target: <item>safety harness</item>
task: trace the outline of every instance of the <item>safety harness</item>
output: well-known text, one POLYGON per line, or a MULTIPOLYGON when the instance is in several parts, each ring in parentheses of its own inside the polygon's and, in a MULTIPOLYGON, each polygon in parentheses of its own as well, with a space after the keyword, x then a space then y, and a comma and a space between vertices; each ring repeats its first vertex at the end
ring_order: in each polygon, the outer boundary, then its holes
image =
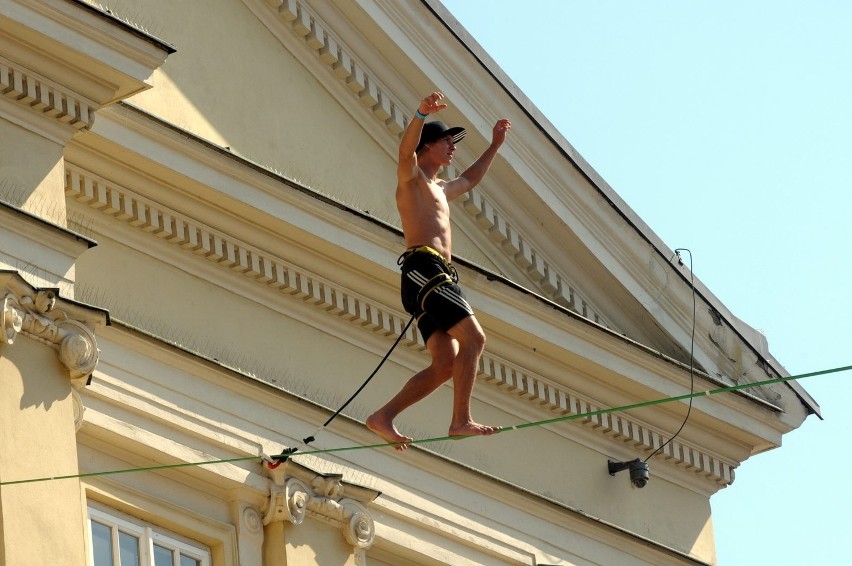
POLYGON ((407 259, 412 255, 416 253, 428 253, 438 258, 449 273, 439 273, 427 281, 419 291, 417 297, 417 301, 421 312, 418 316, 418 321, 425 313, 425 302, 432 292, 443 286, 457 283, 459 279, 456 269, 447 261, 445 257, 436 250, 428 246, 423 245, 409 248, 398 258, 398 265, 402 266, 407 259))

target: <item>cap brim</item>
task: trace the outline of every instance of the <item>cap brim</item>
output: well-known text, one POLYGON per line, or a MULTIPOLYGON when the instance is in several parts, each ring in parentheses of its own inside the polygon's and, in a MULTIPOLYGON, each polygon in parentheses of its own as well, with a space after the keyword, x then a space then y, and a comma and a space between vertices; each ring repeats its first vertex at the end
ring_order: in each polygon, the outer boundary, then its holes
POLYGON ((448 135, 452 137, 453 143, 457 143, 465 137, 467 133, 466 129, 459 127, 453 127, 447 129, 444 133, 444 135, 448 135))

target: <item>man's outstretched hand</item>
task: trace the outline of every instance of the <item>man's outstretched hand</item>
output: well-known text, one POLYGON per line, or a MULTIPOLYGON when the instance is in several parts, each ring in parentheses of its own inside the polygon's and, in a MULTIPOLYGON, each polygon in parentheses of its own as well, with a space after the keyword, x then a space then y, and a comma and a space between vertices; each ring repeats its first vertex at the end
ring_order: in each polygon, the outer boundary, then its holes
POLYGON ((425 97, 420 103, 418 110, 421 114, 427 115, 438 112, 443 109, 447 108, 448 104, 440 102, 445 96, 439 92, 433 92, 433 93, 425 97))
POLYGON ((506 138, 508 132, 511 128, 511 122, 507 119, 504 118, 497 121, 493 129, 492 140, 492 145, 498 146, 502 145, 506 138))

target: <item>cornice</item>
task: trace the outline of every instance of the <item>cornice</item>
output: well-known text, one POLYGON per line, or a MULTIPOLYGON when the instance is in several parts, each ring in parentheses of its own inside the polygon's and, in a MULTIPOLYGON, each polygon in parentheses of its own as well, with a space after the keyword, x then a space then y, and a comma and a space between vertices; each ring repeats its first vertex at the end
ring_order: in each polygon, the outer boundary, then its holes
POLYGON ((513 226, 509 218, 484 196, 481 190, 475 189, 460 197, 461 206, 464 211, 476 220, 476 224, 485 232, 516 265, 526 272, 544 296, 584 317, 610 329, 617 330, 601 313, 600 309, 584 298, 576 285, 558 268, 544 256, 526 236, 513 226))
POLYGON ((70 0, 4 0, 0 8, 0 92, 1 100, 14 104, 11 108, 0 108, 8 118, 62 144, 78 132, 91 129, 96 109, 151 87, 146 82, 173 49, 104 14, 84 3, 70 0), (33 120, 34 116, 48 120, 33 120))
POLYGON ((409 105, 405 104, 383 84, 369 68, 330 26, 303 0, 242 0, 264 26, 290 50, 320 82, 325 85, 329 93, 341 102, 342 107, 352 110, 351 101, 357 101, 358 117, 369 116, 367 120, 360 120, 376 140, 387 151, 394 152, 398 138, 407 125, 409 105))
MULTIPOLYGON (((157 65, 158 53, 163 52, 170 54, 176 51, 174 46, 154 36, 138 25, 117 16, 108 10, 101 9, 97 0, 64 0, 64 2, 87 11, 97 19, 105 21, 108 27, 114 26, 131 35, 154 47, 155 51, 151 53, 144 45, 125 40, 124 52, 129 57, 149 65, 157 65)), ((90 22, 86 31, 90 33, 92 28, 98 27, 94 22, 90 22)), ((65 8, 69 11, 74 8, 65 8)))
POLYGON ((3 295, 0 304, 0 327, 3 341, 10 347, 21 334, 54 348, 61 363, 68 369, 71 384, 79 390, 84 387, 97 364, 99 352, 95 337, 95 330, 107 322, 105 313, 61 302, 57 307, 58 293, 55 289, 34 289, 15 272, 0 271, 0 291, 3 295))
POLYGON ((76 0, 4 0, 2 8, 3 17, 0 26, 3 32, 0 44, 6 57, 31 70, 62 84, 79 96, 102 106, 129 96, 150 87, 146 82, 174 48, 111 16, 84 2, 76 0))
MULTIPOLYGON (((106 180, 66 161, 66 195, 99 212, 159 238, 187 254, 193 254, 257 283, 268 287, 318 308, 323 311, 383 335, 397 335, 409 319, 362 296, 349 292, 345 288, 300 267, 285 259, 259 249, 239 239, 215 229, 175 210, 145 198, 124 187, 106 180)), ((414 330, 410 328, 403 342, 424 349, 425 345, 414 330)))
MULTIPOLYGON (((73 281, 71 277, 74 261, 85 251, 96 244, 93 240, 30 212, 22 210, 13 205, 0 201, 0 238, 3 242, 3 248, 0 252, 0 269, 15 270, 34 287, 59 288, 61 296, 73 298, 73 281), (34 265, 35 257, 39 260, 34 265)), ((56 216, 52 207, 45 207, 40 212, 44 217, 56 216)), ((56 220, 65 221, 64 215, 56 220)), ((1 198, 9 195, 0 195, 1 198)))
MULTIPOLYGON (((145 198, 124 187, 95 175, 72 163, 66 163, 66 195, 103 214, 167 243, 188 257, 197 256, 226 271, 227 276, 240 275, 251 283, 275 290, 283 295, 307 305, 322 315, 330 315, 350 323, 356 328, 390 338, 399 334, 409 318, 386 305, 359 295, 338 284, 204 224, 186 215, 145 198)), ((480 379, 510 394, 521 398, 551 414, 576 414, 603 409, 605 405, 486 351, 481 361, 480 379)), ((659 457, 672 464, 678 465, 719 486, 730 484, 735 462, 700 449, 684 441, 676 440, 667 445, 659 457)), ((584 420, 586 424, 610 440, 649 453, 662 445, 666 437, 663 432, 624 414, 610 414, 584 420)), ((409 328, 401 342, 402 346, 421 351, 426 347, 415 328, 409 328)))
POLYGON ((15 202, 21 195, 3 193, 0 184, 0 218, 4 227, 15 233, 25 233, 28 238, 36 238, 47 243, 52 248, 58 248, 62 254, 77 257, 84 251, 97 245, 97 242, 80 233, 74 231, 59 223, 65 220, 65 216, 55 213, 49 207, 39 210, 41 216, 20 208, 20 202, 15 202))

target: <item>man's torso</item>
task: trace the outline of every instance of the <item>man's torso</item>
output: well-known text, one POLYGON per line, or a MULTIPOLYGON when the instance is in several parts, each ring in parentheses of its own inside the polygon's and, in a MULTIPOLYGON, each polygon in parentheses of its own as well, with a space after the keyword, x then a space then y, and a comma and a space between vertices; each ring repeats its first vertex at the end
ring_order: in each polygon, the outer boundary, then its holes
POLYGON ((407 247, 426 245, 438 251, 449 261, 451 257, 450 209, 441 183, 428 180, 424 175, 420 174, 410 181, 397 187, 396 199, 407 247))

